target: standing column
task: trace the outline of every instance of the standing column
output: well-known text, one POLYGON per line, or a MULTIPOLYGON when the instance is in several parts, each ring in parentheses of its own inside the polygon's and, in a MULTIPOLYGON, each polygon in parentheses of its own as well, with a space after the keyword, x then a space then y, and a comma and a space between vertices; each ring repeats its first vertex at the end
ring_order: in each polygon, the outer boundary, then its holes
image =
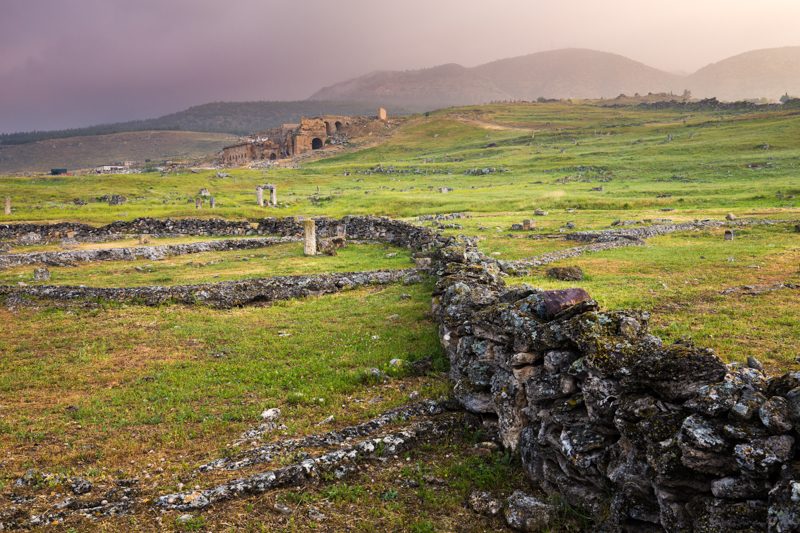
POLYGON ((276 186, 273 185, 271 189, 271 195, 270 202, 273 207, 277 207, 277 190, 276 186))
POLYGON ((317 248, 315 220, 311 219, 307 219, 303 221, 305 241, 304 248, 304 255, 308 256, 312 256, 316 255, 317 248))
POLYGON ((216 207, 215 197, 213 196, 211 196, 209 201, 210 203, 210 208, 213 209, 216 207))
POLYGON ((196 209, 201 209, 202 205, 202 199, 198 198, 196 198, 195 203, 196 209))
POLYGON ((261 186, 257 186, 256 190, 257 200, 259 207, 264 207, 264 204, 263 189, 261 186))
POLYGON ((6 196, 5 201, 5 206, 4 211, 5 215, 11 215, 11 198, 8 196, 6 196))

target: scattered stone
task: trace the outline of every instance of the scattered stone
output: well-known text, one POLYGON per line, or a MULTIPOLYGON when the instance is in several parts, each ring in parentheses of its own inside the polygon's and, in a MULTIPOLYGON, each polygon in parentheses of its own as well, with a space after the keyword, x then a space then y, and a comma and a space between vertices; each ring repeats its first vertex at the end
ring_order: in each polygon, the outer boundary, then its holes
POLYGON ((536 216, 544 216, 548 215, 548 212, 538 208, 536 209, 535 209, 533 214, 536 216))
POLYGON ((50 271, 46 268, 42 267, 43 268, 36 268, 34 271, 34 281, 49 281, 51 277, 50 271))
POLYGON ((270 422, 277 422, 281 415, 281 410, 278 408, 270 408, 263 411, 260 416, 261 416, 262 420, 270 422))
POLYGON ((729 221, 734 221, 738 218, 732 213, 728 213, 725 218, 729 221))
POLYGON ((308 510, 307 514, 310 519, 318 522, 322 522, 327 519, 326 515, 321 512, 317 509, 312 507, 308 510))
POLYGON ((204 197, 210 197, 211 195, 210 191, 206 188, 201 188, 199 191, 199 196, 204 197))
POLYGON ((193 515, 186 513, 188 514, 183 514, 178 517, 177 516, 176 522, 180 524, 186 524, 192 521, 194 517, 193 516, 193 515))
POLYGON ((473 491, 468 498, 469 507, 474 511, 481 515, 494 516, 498 515, 502 509, 502 502, 494 497, 489 493, 485 491, 473 491))
POLYGON ((82 495, 87 493, 91 491, 93 487, 92 483, 82 478, 73 478, 70 482, 70 488, 73 493, 77 495, 82 495))
POLYGON ((733 240, 734 238, 734 234, 733 230, 727 229, 729 230, 725 230, 724 235, 724 240, 729 241, 733 240))
POLYGON ((273 510, 279 513, 280 514, 287 515, 291 515, 293 511, 290 507, 280 502, 276 502, 273 506, 273 510))
POLYGON ((576 266, 569 266, 567 267, 554 267, 547 270, 547 276, 553 279, 564 281, 579 281, 584 279, 584 274, 581 268, 576 266))

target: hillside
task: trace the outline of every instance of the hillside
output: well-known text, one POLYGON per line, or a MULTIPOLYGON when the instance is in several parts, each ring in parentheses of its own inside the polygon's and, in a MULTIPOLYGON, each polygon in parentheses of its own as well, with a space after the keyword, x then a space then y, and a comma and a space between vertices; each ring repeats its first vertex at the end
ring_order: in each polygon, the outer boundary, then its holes
POLYGON ((415 110, 424 110, 453 105, 465 105, 477 102, 508 99, 512 96, 502 89, 491 79, 478 75, 472 70, 456 64, 448 64, 426 69, 399 72, 389 71, 374 72, 358 78, 324 88, 311 97, 311 101, 324 100, 341 100, 377 101, 389 105, 409 107, 415 110))
MULTIPOLYGON (((312 116, 326 114, 357 115, 374 114, 377 106, 368 102, 355 103, 344 101, 331 102, 319 101, 292 101, 288 102, 257 101, 253 102, 215 102, 191 107, 181 111, 152 119, 100 125, 84 128, 49 131, 44 132, 38 131, 0 135, 0 145, 19 144, 47 139, 109 134, 130 131, 142 131, 163 130, 224 133, 242 135, 275 127, 283 123, 297 122, 301 116, 312 116)), ((403 110, 393 109, 395 115, 403 110)))
POLYGON ((800 47, 786 47, 748 52, 710 65, 689 76, 671 74, 619 55, 584 49, 566 49, 549 51, 496 61, 472 68, 450 65, 421 70, 398 72, 378 72, 324 88, 312 95, 310 100, 360 100, 383 101, 416 109, 505 100, 533 100, 539 97, 552 98, 612 98, 622 93, 679 92, 689 88, 696 96, 733 100, 748 98, 767 98, 774 100, 787 91, 791 94, 800 94, 800 47))
POLYGON ((79 136, 62 139, 53 139, 18 145, 0 146, 0 173, 11 173, 27 171, 46 171, 55 167, 65 167, 69 169, 86 168, 124 160, 143 161, 147 159, 158 161, 168 159, 201 158, 209 156, 237 138, 228 134, 199 132, 159 131, 145 131, 143 132, 128 132, 104 135, 79 136))
POLYGON ((750 51, 704 67, 691 76, 688 83, 695 96, 708 97, 714 96, 721 100, 734 100, 765 97, 773 99, 787 92, 791 95, 800 95, 800 46, 750 51))

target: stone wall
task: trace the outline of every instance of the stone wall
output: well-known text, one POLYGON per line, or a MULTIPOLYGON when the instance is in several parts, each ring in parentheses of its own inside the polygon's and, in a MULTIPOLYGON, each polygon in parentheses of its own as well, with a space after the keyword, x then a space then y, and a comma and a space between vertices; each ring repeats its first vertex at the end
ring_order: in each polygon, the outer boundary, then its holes
POLYGON ((81 300, 109 301, 158 305, 169 303, 190 304, 202 304, 220 308, 228 308, 251 304, 333 293, 366 285, 377 285, 401 282, 413 282, 419 280, 417 272, 412 270, 374 271, 316 275, 308 276, 280 276, 268 278, 193 285, 132 287, 118 288, 102 288, 79 286, 57 286, 53 285, 31 286, 0 286, 0 297, 11 303, 28 298, 62 301, 81 300))
MULTIPOLYGON (((38 243, 70 238, 80 241, 95 241, 119 238, 126 235, 175 236, 226 236, 249 235, 273 235, 287 237, 300 237, 303 233, 302 219, 293 217, 280 218, 266 218, 253 221, 229 221, 221 219, 200 219, 196 218, 168 219, 139 218, 131 221, 119 221, 103 226, 93 226, 77 223, 35 224, 0 224, 0 240, 19 240, 31 234, 38 236, 38 243)), ((315 217, 318 236, 322 238, 335 236, 339 227, 345 227, 347 238, 357 240, 380 241, 404 247, 411 247, 416 249, 429 248, 436 240, 437 234, 431 230, 400 221, 374 216, 347 216, 340 219, 315 217)))
POLYGON ((542 291, 526 286, 506 288, 494 261, 484 259, 472 241, 452 239, 437 251, 435 263, 439 277, 432 306, 440 326, 440 338, 450 360, 455 394, 461 404, 497 430, 504 445, 519 452, 527 475, 536 486, 592 513, 611 531, 795 531, 800 527, 800 469, 795 444, 800 426, 800 372, 769 379, 754 359, 749 366, 724 364, 712 351, 684 343, 668 345, 648 332, 648 315, 602 311, 584 290, 542 291))
POLYGON ((38 264, 53 266, 66 266, 84 262, 135 260, 139 259, 158 260, 174 256, 198 253, 255 249, 291 242, 296 242, 300 239, 293 237, 268 237, 264 238, 228 239, 212 241, 163 245, 77 250, 6 254, 0 254, 0 269, 4 269, 19 266, 38 264))

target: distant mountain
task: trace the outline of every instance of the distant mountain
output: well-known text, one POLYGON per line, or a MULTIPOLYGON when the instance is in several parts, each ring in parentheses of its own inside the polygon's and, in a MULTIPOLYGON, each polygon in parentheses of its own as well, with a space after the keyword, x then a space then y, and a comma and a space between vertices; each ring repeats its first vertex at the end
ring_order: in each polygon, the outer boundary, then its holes
POLYGON ((622 93, 681 92, 688 88, 696 96, 708 97, 715 96, 721 100, 733 100, 749 98, 768 98, 774 101, 787 90, 791 94, 800 94, 800 46, 748 52, 708 66, 689 76, 664 72, 620 55, 584 49, 565 49, 542 52, 493 62, 471 68, 450 64, 423 70, 377 72, 324 88, 312 95, 310 100, 367 100, 416 109, 482 103, 498 100, 533 100, 539 97, 552 98, 612 98, 622 93))
MULTIPOLYGON (((246 102, 216 102, 195 106, 179 112, 152 119, 101 125, 83 128, 42 132, 38 131, 0 135, 0 145, 22 144, 41 140, 91 135, 101 135, 133 131, 169 130, 176 131, 210 132, 243 135, 276 127, 284 123, 298 122, 301 116, 314 116, 326 114, 351 115, 375 114, 378 107, 367 100, 357 103, 339 100, 334 102, 316 101, 300 101, 280 102, 268 101, 246 102)), ((393 114, 402 113, 401 109, 392 109, 393 114)))
POLYGON ((474 70, 455 64, 448 64, 426 69, 399 72, 393 71, 379 71, 322 89, 311 97, 309 101, 334 101, 341 100, 382 102, 387 105, 410 107, 417 110, 423 108, 428 109, 452 105, 463 105, 484 101, 508 99, 510 95, 491 80, 475 74, 474 70))
POLYGON ((786 92, 794 96, 800 96, 800 46, 751 51, 708 65, 687 78, 687 85, 691 88, 694 96, 705 97, 714 96, 721 100, 736 100, 766 97, 774 100, 786 92))

